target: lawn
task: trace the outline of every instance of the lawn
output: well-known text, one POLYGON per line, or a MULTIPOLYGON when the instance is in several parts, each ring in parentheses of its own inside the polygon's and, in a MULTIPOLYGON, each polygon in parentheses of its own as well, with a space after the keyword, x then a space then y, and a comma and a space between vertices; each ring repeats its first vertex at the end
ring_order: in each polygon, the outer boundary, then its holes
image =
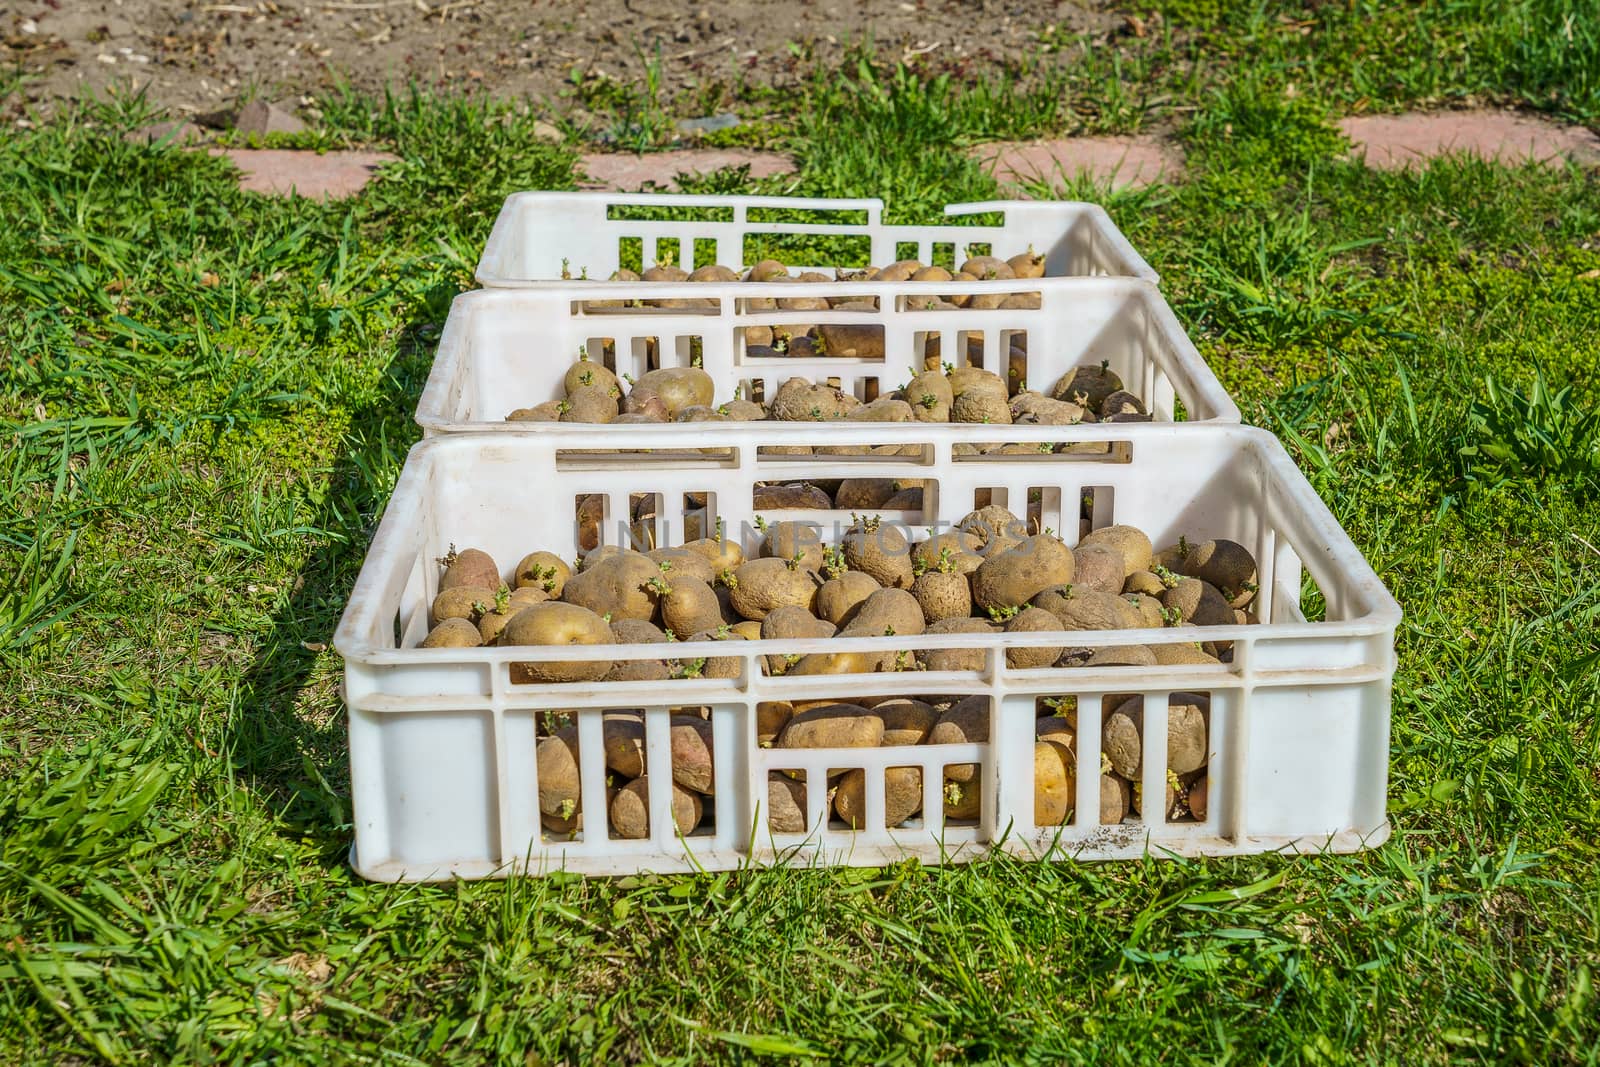
MULTIPOLYGON (((1078 42, 1043 36, 1037 64, 980 82, 875 58, 814 76, 788 99, 739 99, 801 163, 798 176, 757 182, 727 171, 697 188, 885 197, 896 220, 929 220, 942 204, 996 193, 960 148, 992 136, 1079 130, 1171 129, 1190 153, 1182 181, 1131 193, 1088 187, 1162 275, 1165 292, 1250 421, 1275 431, 1405 608, 1394 690, 1389 844, 1358 857, 1083 864, 991 860, 969 866, 391 886, 363 883, 345 864, 351 834, 339 660, 327 644, 415 428, 410 418, 451 298, 464 289, 500 199, 515 189, 571 187, 578 143, 541 143, 525 108, 468 97, 329 95, 315 142, 381 145, 402 158, 356 199, 325 203, 244 195, 220 159, 122 138, 149 118, 140 99, 83 101, 0 138, 0 561, 0 1058, 9 1063, 732 1061, 762 1056, 861 1062, 1596 1062, 1600 1057, 1600 723, 1600 173, 1447 159, 1408 173, 1375 173, 1350 160, 1331 119, 1350 111, 1499 101, 1600 124, 1600 29, 1579 0, 1293 6, 1292 14, 1193 0, 1166 3, 1159 29, 1076 61, 1078 42)), ((651 131, 638 119, 673 102, 611 99, 617 128, 651 131)))

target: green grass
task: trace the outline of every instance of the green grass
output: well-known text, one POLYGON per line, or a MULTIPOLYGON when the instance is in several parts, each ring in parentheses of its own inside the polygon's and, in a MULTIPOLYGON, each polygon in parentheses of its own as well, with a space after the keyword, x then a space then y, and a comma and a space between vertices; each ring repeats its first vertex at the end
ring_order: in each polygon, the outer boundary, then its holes
MULTIPOLYGON (((1250 420, 1274 429, 1405 607, 1394 692, 1389 845, 1358 857, 1033 865, 1002 858, 970 867, 387 887, 360 882, 344 864, 351 833, 338 659, 326 646, 415 426, 409 420, 450 298, 464 287, 501 196, 513 189, 570 185, 573 152, 542 145, 513 108, 412 94, 322 101, 329 140, 385 144, 403 158, 357 199, 325 205, 237 193, 223 161, 119 138, 144 118, 139 100, 85 106, 0 141, 0 434, 0 563, 0 1057, 11 1063, 732 1061, 759 1056, 855 1062, 1595 1062, 1600 1033, 1593 983, 1600 956, 1600 519, 1591 478, 1600 358, 1600 185, 1594 172, 1445 161, 1411 174, 1376 174, 1344 161, 1328 118, 1342 108, 1351 64, 1315 33, 1256 41, 1272 62, 1211 61, 1181 121, 1192 164, 1181 185, 1119 194, 1091 188, 1163 275, 1166 292, 1250 420), (1339 73, 1290 97, 1271 67, 1293 55, 1339 73)), ((885 196, 903 221, 994 190, 959 154, 984 114, 983 93, 856 67, 795 101, 790 119, 802 171, 763 190, 885 196)), ((1424 4, 1435 41, 1481 40, 1551 6, 1513 7, 1504 19, 1467 4, 1449 28, 1424 4)), ((1492 78, 1501 93, 1554 80, 1535 37, 1492 78)), ((1395 16, 1329 4, 1317 24, 1379 40, 1395 16)), ((1213 33, 1235 42, 1277 20, 1232 14, 1213 33)), ((1168 5, 1173 48, 1182 45, 1204 7, 1168 5)), ((704 186, 751 188, 734 172, 704 186)))

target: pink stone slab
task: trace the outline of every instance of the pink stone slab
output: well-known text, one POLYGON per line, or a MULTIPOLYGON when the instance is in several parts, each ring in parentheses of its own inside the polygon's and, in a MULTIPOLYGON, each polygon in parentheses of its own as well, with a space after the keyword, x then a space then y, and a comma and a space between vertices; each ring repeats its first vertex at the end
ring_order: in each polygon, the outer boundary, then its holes
POLYGON ((1165 139, 1147 136, 1108 136, 1104 137, 1078 137, 1027 142, 997 142, 977 146, 973 151, 988 173, 1003 184, 1019 184, 1026 181, 1043 181, 1057 188, 1080 175, 1116 186, 1143 186, 1177 177, 1183 171, 1182 151, 1165 139))
POLYGON ((753 178, 793 173, 795 168, 793 160, 783 154, 736 149, 677 150, 639 155, 628 153, 596 153, 583 155, 579 167, 588 178, 579 181, 579 188, 634 192, 649 182, 668 189, 677 189, 676 178, 679 174, 704 174, 748 164, 753 178))
POLYGON ((358 192, 367 184, 380 164, 396 161, 398 157, 386 152, 360 151, 315 151, 231 148, 210 150, 210 154, 227 156, 240 170, 240 189, 270 195, 297 195, 309 198, 342 198, 358 192))
POLYGON ((1536 161, 1554 165, 1569 157, 1582 162, 1600 163, 1600 136, 1583 127, 1562 125, 1540 118, 1504 111, 1461 111, 1394 115, 1353 116, 1340 121, 1339 127, 1353 143, 1353 155, 1364 158, 1368 166, 1384 169, 1399 169, 1442 155, 1460 153, 1508 163, 1536 161))

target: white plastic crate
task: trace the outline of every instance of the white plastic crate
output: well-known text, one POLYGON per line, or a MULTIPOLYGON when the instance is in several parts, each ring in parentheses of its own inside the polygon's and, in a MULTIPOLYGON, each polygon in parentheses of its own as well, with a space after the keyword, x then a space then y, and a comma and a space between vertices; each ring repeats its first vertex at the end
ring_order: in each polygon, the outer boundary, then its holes
POLYGON ((882 223, 882 200, 580 192, 524 192, 506 198, 475 274, 482 286, 513 287, 585 278, 604 281, 623 264, 623 241, 637 241, 642 265, 651 266, 666 255, 685 270, 717 262, 741 273, 755 262, 757 243, 765 238, 792 239, 798 235, 837 239, 856 253, 851 262, 801 264, 776 256, 793 269, 833 272, 837 266, 882 266, 907 257, 954 268, 979 251, 1006 259, 1031 249, 1045 256, 1047 277, 1119 276, 1157 282, 1158 276, 1128 242, 1101 207, 1092 203, 1006 200, 946 206, 945 213, 953 218, 1003 212, 1001 225, 894 225, 882 223), (627 208, 657 209, 656 214, 693 208, 705 218, 695 221, 612 217, 627 208), (768 221, 775 213, 813 215, 808 221, 768 221))
MULTIPOLYGON (((616 286, 473 291, 455 299, 415 418, 427 433, 539 429, 551 423, 505 423, 510 411, 563 397, 562 378, 581 350, 618 373, 638 377, 654 366, 687 366, 696 359, 717 385, 716 402, 771 395, 790 376, 832 381, 861 400, 888 393, 910 379, 931 339, 948 362, 982 340, 982 367, 1006 377, 1011 340, 1023 335, 1027 346, 1026 381, 1045 391, 1064 373, 1080 364, 1106 362, 1159 421, 1174 421, 1176 399, 1187 422, 1238 423, 1241 415, 1191 342, 1158 290, 1144 282, 1100 277, 1077 282, 1009 281, 961 285, 948 283, 677 284, 652 289, 651 299, 715 300, 716 309, 600 308, 594 302, 617 297, 616 286), (878 325, 883 329, 884 357, 764 357, 751 354, 744 327, 809 323, 878 325), (1039 294, 1038 309, 916 310, 921 299, 974 290, 1039 294), (852 310, 806 311, 751 310, 750 299, 760 295, 875 298, 881 311, 852 310)), ((665 428, 686 435, 738 436, 744 424, 695 423, 665 428)), ((646 427, 618 425, 605 430, 612 441, 646 427)), ((812 428, 830 436, 839 423, 826 423, 812 428)))
MULTIPOLYGON (((426 880, 566 869, 594 874, 731 868, 746 862, 876 865, 912 856, 928 862, 965 861, 990 849, 1083 859, 1308 850, 1352 851, 1384 841, 1390 688, 1398 606, 1275 439, 1257 428, 1164 425, 1010 428, 1017 440, 1104 440, 1108 455, 957 456, 950 437, 980 439, 989 426, 930 436, 917 456, 803 458, 759 455, 754 435, 725 456, 693 461, 586 455, 583 428, 548 435, 450 435, 422 442, 410 453, 338 628, 335 643, 345 661, 355 828, 354 867, 372 880, 426 880), (1038 523, 1076 535, 1077 500, 1091 493, 1096 528, 1114 521, 1137 525, 1161 545, 1181 534, 1235 539, 1259 560, 1258 625, 1074 633, 1071 644, 1090 647, 1205 640, 1234 641, 1232 663, 1202 666, 1013 669, 1006 648, 1063 643, 1060 634, 955 635, 837 640, 678 643, 672 655, 740 658, 739 678, 535 685, 513 683, 511 664, 539 660, 661 658, 663 645, 418 649, 440 572, 435 560, 453 544, 484 548, 505 568, 537 547, 574 555, 573 500, 584 493, 605 494, 611 515, 626 516, 630 493, 659 493, 657 543, 679 543, 671 513, 685 494, 705 492, 728 531, 754 545, 752 486, 763 479, 864 475, 927 478, 923 512, 906 520, 927 528, 960 520, 983 489, 1002 502, 1039 497, 1038 523), (581 740, 583 811, 606 810, 600 716, 607 709, 644 709, 650 770, 665 772, 669 708, 709 707, 715 747, 715 796, 706 800, 713 824, 685 838, 673 832, 666 790, 652 790, 652 838, 626 842, 592 829, 568 841, 541 831, 535 766, 536 712, 574 710, 581 740), (1103 827, 1081 813, 1097 812, 1101 701, 1108 694, 1143 694, 1146 738, 1164 736, 1166 695, 1180 691, 1209 694, 1210 807, 1203 823, 1148 818, 1103 827), (758 701, 822 698, 857 700, 876 694, 991 697, 992 741, 981 745, 819 750, 762 749, 753 740, 758 701), (1078 815, 1065 827, 1033 826, 1032 765, 1036 700, 1071 695, 1078 702, 1078 815), (809 835, 773 834, 764 817, 768 770, 800 767, 817 779, 826 769, 866 769, 869 829, 823 828, 821 790, 810 791, 809 835), (983 670, 764 678, 759 656, 850 649, 979 648, 987 654, 983 670), (936 793, 944 764, 978 761, 984 770, 980 818, 967 824, 945 823, 936 793), (884 828, 881 772, 886 765, 924 768, 925 814, 904 827, 884 828), (1301 607, 1320 593, 1325 618, 1307 623, 1301 607)), ((1164 783, 1164 746, 1147 744, 1142 782, 1149 797, 1164 783)), ((802 444, 803 429, 764 424, 760 444, 802 444)), ((670 450, 677 439, 664 430, 640 433, 640 445, 670 450)), ((784 515, 847 525, 848 514, 820 512, 784 515)))

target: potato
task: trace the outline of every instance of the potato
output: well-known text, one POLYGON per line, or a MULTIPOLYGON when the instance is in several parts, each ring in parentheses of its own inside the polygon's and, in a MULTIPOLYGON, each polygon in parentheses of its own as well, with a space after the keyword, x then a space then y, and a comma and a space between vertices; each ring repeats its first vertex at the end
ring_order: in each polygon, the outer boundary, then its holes
POLYGON ((860 606, 870 596, 882 588, 877 580, 861 571, 847 570, 823 583, 817 592, 815 604, 817 616, 839 627, 846 625, 853 619, 860 606))
POLYGON ((970 616, 972 605, 969 579, 963 574, 952 571, 927 571, 914 579, 911 592, 922 612, 925 622, 930 624, 946 618, 964 618, 970 616))
POLYGON ((1065 373, 1055 384, 1049 393, 1054 399, 1071 401, 1097 411, 1107 397, 1123 388, 1123 384, 1119 376, 1103 363, 1081 365, 1065 373))
POLYGON ((1179 573, 1204 581, 1219 590, 1231 607, 1242 608, 1252 600, 1256 591, 1257 571, 1254 556, 1240 544, 1226 539, 1213 539, 1194 545, 1180 563, 1179 573))
POLYGON ((1233 610, 1222 593, 1209 583, 1192 577, 1181 577, 1172 587, 1165 590, 1161 596, 1163 606, 1170 611, 1176 611, 1179 623, 1201 626, 1234 624, 1233 610))
POLYGON ((552 422, 559 421, 562 413, 561 406, 563 402, 558 400, 551 400, 529 407, 515 409, 507 415, 505 421, 514 422, 552 422))
POLYGON ((760 621, 774 608, 792 604, 812 612, 819 583, 817 574, 790 561, 767 557, 745 562, 733 572, 730 587, 730 599, 733 606, 744 618, 760 621))
POLYGON ((1019 279, 1039 278, 1045 275, 1045 257, 1037 253, 1030 247, 1028 251, 1013 256, 1006 260, 1007 265, 1011 268, 1015 277, 1019 279))
POLYGON ((719 537, 713 538, 708 537, 688 541, 681 547, 704 557, 711 562, 714 571, 718 574, 734 570, 745 561, 741 546, 737 542, 719 537))
POLYGON ((533 586, 540 588, 553 598, 559 598, 566 582, 572 575, 571 567, 556 554, 544 551, 536 551, 525 556, 518 563, 513 574, 513 588, 533 586))
POLYGON ((947 820, 956 820, 965 821, 978 820, 981 816, 982 791, 980 778, 975 774, 970 780, 959 781, 947 778, 943 790, 944 806, 944 815, 947 820))
POLYGON ((666 591, 659 599, 662 625, 674 634, 683 635, 716 630, 723 622, 718 598, 710 585, 698 578, 687 575, 672 577, 666 591))
POLYGON ((979 280, 1011 279, 1017 277, 1009 263, 991 255, 981 255, 970 258, 961 265, 961 272, 979 280))
MULTIPOLYGON (((941 715, 928 736, 927 744, 988 744, 990 737, 990 699, 985 696, 968 696, 955 703, 941 715)), ((980 763, 964 763, 947 766, 945 772, 948 779, 960 782, 976 781, 980 763)))
POLYGON ((1127 646, 1109 646, 1095 649, 1082 666, 1089 667, 1131 666, 1152 666, 1156 665, 1153 653, 1146 645, 1129 645, 1127 646))
POLYGON ((667 580, 657 563, 641 552, 623 551, 595 563, 586 560, 580 572, 565 583, 562 601, 589 609, 598 615, 608 614, 613 618, 649 620, 656 616, 662 588, 667 585, 667 580))
POLYGON ((924 265, 918 261, 913 259, 897 261, 879 270, 871 280, 886 282, 898 282, 911 280, 917 272, 923 269, 924 265))
POLYGON ((964 393, 955 397, 950 410, 950 421, 960 423, 1007 425, 1013 423, 1010 409, 1006 399, 985 393, 964 393))
POLYGON ((1168 747, 1167 758, 1168 768, 1175 774, 1184 775, 1206 767, 1209 757, 1207 738, 1207 722, 1209 711, 1209 699, 1192 694, 1174 693, 1168 712, 1168 747))
POLYGON ((890 587, 873 590, 855 609, 848 624, 839 631, 840 636, 918 635, 924 632, 925 623, 921 607, 915 597, 907 590, 890 587))
POLYGON ((1097 407, 1097 411, 1101 418, 1109 420, 1119 416, 1140 416, 1148 414, 1144 405, 1136 395, 1125 390, 1117 390, 1108 395, 1097 407))
POLYGON ((823 356, 863 359, 882 359, 885 354, 885 338, 884 327, 880 325, 845 323, 820 324, 815 330, 823 356))
POLYGON ((682 367, 653 370, 643 374, 634 385, 635 390, 642 388, 651 390, 661 398, 669 418, 675 419, 680 410, 697 405, 710 407, 714 402, 715 385, 709 374, 700 368, 682 367))
POLYGON ((563 387, 568 396, 583 388, 597 386, 606 391, 616 390, 620 392, 618 380, 615 373, 601 363, 590 360, 586 353, 569 367, 563 379, 563 387))
POLYGON ((1074 585, 1045 589, 1031 599, 1031 603, 1053 613, 1063 630, 1079 631, 1138 628, 1142 620, 1135 608, 1119 596, 1095 590, 1080 590, 1074 585))
POLYGON ((696 716, 675 714, 670 718, 671 764, 671 775, 674 782, 685 789, 705 795, 713 795, 714 789, 713 739, 711 723, 696 716))
POLYGON ((672 419, 665 400, 656 389, 636 384, 625 396, 622 403, 622 413, 619 418, 629 415, 641 416, 649 422, 666 422, 672 419))
POLYGON ((563 727, 553 735, 542 739, 536 745, 536 771, 539 809, 544 814, 570 820, 581 808, 580 777, 578 755, 578 731, 575 724, 563 727))
POLYGON ((728 267, 718 264, 708 264, 698 268, 688 275, 687 280, 691 282, 734 282, 740 280, 738 275, 728 267))
MULTIPOLYGON (((889 828, 897 827, 918 813, 922 806, 922 773, 919 767, 890 767, 884 771, 885 805, 884 825, 889 828)), ((834 798, 834 809, 840 818, 852 829, 866 829, 866 772, 860 768, 848 771, 840 780, 834 798)))
POLYGON ((980 542, 976 551, 987 558, 1020 544, 1027 536, 1027 523, 1018 518, 1003 506, 990 504, 969 513, 958 524, 958 529, 976 536, 980 542))
POLYGON ((464 648, 477 647, 485 643, 478 627, 466 618, 452 617, 445 619, 431 630, 420 643, 419 648, 464 648))
POLYGON ((879 510, 900 491, 900 484, 896 479, 880 478, 842 479, 831 507, 840 510, 860 511, 865 510, 879 510))
POLYGON ((1139 570, 1131 573, 1125 578, 1122 590, 1123 594, 1139 594, 1158 599, 1166 590, 1167 586, 1155 574, 1148 570, 1139 570))
POLYGON ((1093 421, 1092 416, 1086 420, 1087 409, 1068 401, 1055 400, 1031 391, 1025 391, 1019 393, 1009 401, 1008 407, 1012 423, 1030 425, 1076 425, 1086 421, 1093 421))
POLYGON ((751 620, 741 620, 730 624, 729 628, 731 632, 740 636, 747 640, 761 640, 761 628, 764 623, 751 620))
POLYGON ((914 581, 909 542, 902 528, 895 523, 884 523, 874 519, 859 520, 846 531, 840 543, 847 565, 852 569, 867 573, 884 586, 908 590, 914 581))
POLYGON ((978 551, 984 543, 984 539, 961 528, 940 532, 913 546, 912 553, 913 563, 929 571, 942 571, 941 560, 948 559, 953 562, 955 573, 966 575, 976 570, 984 560, 978 551))
POLYGON ((1075 806, 1076 794, 1075 772, 1070 750, 1051 740, 1040 740, 1035 743, 1034 758, 1034 824, 1043 827, 1063 825, 1068 822, 1075 806))
MULTIPOLYGON (((572 604, 552 601, 525 608, 516 614, 501 632, 499 644, 514 646, 595 645, 613 643, 613 635, 605 620, 588 609, 572 604)), ((556 682, 592 681, 605 676, 613 665, 609 659, 585 662, 559 662, 518 663, 513 665, 513 681, 556 682)))
POLYGON ((460 587, 469 587, 497 589, 502 583, 499 571, 493 559, 486 553, 473 547, 457 551, 452 544, 449 552, 438 561, 444 568, 438 584, 439 591, 460 587))
POLYGON ((757 511, 776 510, 830 510, 835 506, 830 496, 814 485, 805 483, 786 485, 757 484, 753 491, 753 506, 757 511))
POLYGON ((800 606, 785 605, 771 610, 758 625, 760 638, 766 640, 796 640, 832 637, 837 629, 830 623, 816 617, 800 606))
POLYGON ((892 397, 881 397, 877 399, 863 404, 849 411, 846 416, 847 421, 868 422, 907 422, 914 421, 914 416, 911 406, 903 400, 892 397))
POLYGON ((928 422, 948 422, 950 418, 950 407, 955 397, 948 380, 941 372, 936 370, 922 372, 913 377, 903 390, 905 402, 909 405, 912 417, 917 421, 928 422))
POLYGON ((696 578, 709 585, 715 582, 718 571, 707 557, 681 546, 654 549, 645 554, 659 567, 669 584, 682 577, 696 578))
POLYGON ((1106 716, 1102 726, 1102 749, 1114 772, 1131 780, 1138 780, 1142 762, 1142 727, 1143 719, 1140 699, 1136 698, 1125 702, 1106 716))
POLYGON ((787 267, 779 261, 772 259, 763 259, 751 267, 747 275, 747 280, 756 282, 771 281, 788 278, 789 274, 787 267))
POLYGON ((932 706, 924 701, 908 698, 896 698, 878 703, 870 711, 884 721, 885 728, 881 744, 886 747, 923 744, 939 716, 932 706))
POLYGON ((819 524, 792 520, 769 524, 759 548, 760 556, 789 561, 799 556, 800 565, 808 570, 819 571, 822 567, 824 559, 824 547, 819 524))
POLYGON ((614 393, 615 387, 592 385, 581 387, 574 392, 568 394, 561 412, 560 421, 582 423, 609 423, 620 414, 619 398, 614 393))
POLYGON ((855 398, 848 396, 835 387, 814 383, 805 378, 793 377, 782 383, 770 402, 769 411, 771 418, 783 421, 824 421, 842 418, 849 409, 856 406, 855 398))
POLYGON ((1135 527, 1118 524, 1095 530, 1080 540, 1078 548, 1103 545, 1116 549, 1123 558, 1125 579, 1139 572, 1148 572, 1152 566, 1152 546, 1148 536, 1135 527))
POLYGON ((1111 774, 1101 774, 1101 800, 1100 823, 1104 825, 1116 825, 1121 823, 1128 813, 1131 800, 1131 789, 1129 783, 1111 774))
POLYGON ((657 263, 653 266, 644 270, 639 279, 646 282, 679 282, 688 280, 688 273, 681 268, 674 265, 657 263))
POLYGON ((794 713, 794 705, 787 701, 762 701, 757 703, 756 716, 756 732, 758 747, 770 747, 794 713))
POLYGON ((496 597, 495 587, 456 586, 440 592, 433 601, 430 610, 431 620, 437 625, 451 619, 463 619, 473 623, 494 605, 496 597))
POLYGON ((831 675, 874 673, 882 667, 883 655, 876 653, 840 652, 836 653, 817 653, 806 656, 785 672, 786 676, 831 675))
MULTIPOLYGON (((744 664, 742 657, 732 656, 707 656, 674 660, 675 676, 720 679, 734 679, 742 677, 744 664)), ((684 639, 685 643, 740 641, 749 640, 744 634, 734 632, 729 628, 720 626, 715 630, 705 630, 694 632, 684 639)))
POLYGON ((1033 536, 1002 552, 989 556, 973 574, 971 580, 974 603, 985 611, 1025 605, 1039 593, 1051 587, 1072 582, 1074 577, 1074 558, 1072 553, 1059 539, 1047 534, 1033 536))
MULTIPOLYGON (((1016 646, 1008 646, 1006 653, 1007 662, 1010 667, 1019 669, 1048 667, 1052 665, 1064 650, 1062 646, 1016 646)), ((1061 627, 1054 615, 1041 608, 1029 606, 1023 609, 1005 624, 1006 633, 1059 631, 1061 627)))
POLYGON ((964 396, 987 396, 1006 401, 1009 396, 1009 390, 1005 381, 998 375, 988 370, 974 366, 959 366, 949 372, 947 376, 952 392, 953 400, 959 400, 964 396))
POLYGON ((796 712, 777 739, 777 747, 813 749, 820 748, 857 748, 876 747, 881 744, 885 731, 884 720, 861 706, 852 704, 837 703, 796 712))
POLYGON ((776 772, 769 772, 766 815, 770 831, 777 833, 804 833, 806 829, 806 784, 776 772))
POLYGON ((1139 615, 1141 628, 1161 628, 1165 626, 1165 620, 1161 601, 1155 597, 1144 594, 1126 594, 1121 598, 1133 606, 1139 615))
POLYGON ((1157 665, 1209 665, 1220 664, 1220 660, 1201 649, 1197 643, 1190 642, 1167 644, 1153 644, 1149 646, 1157 665))
MULTIPOLYGON (((606 681, 663 680, 670 675, 663 659, 614 660, 611 670, 604 676, 606 681)), ((611 623, 613 642, 619 644, 663 644, 667 642, 666 634, 648 621, 620 619, 611 623)))
MULTIPOLYGON (((919 650, 915 653, 916 659, 923 669, 929 671, 975 671, 984 669, 987 662, 987 655, 984 649, 934 649, 919 650)), ((924 630, 924 635, 951 634, 992 633, 999 631, 999 627, 987 620, 975 618, 947 618, 931 624, 924 630)))
POLYGON ((1196 821, 1204 822, 1207 816, 1208 806, 1208 775, 1203 775, 1188 786, 1185 802, 1190 813, 1196 821))
POLYGON ((1092 590, 1113 594, 1120 593, 1124 582, 1124 560, 1121 552, 1115 547, 1104 543, 1085 545, 1081 544, 1073 550, 1074 562, 1074 576, 1071 580, 1074 590, 1092 590))
POLYGON ((637 778, 645 773, 645 726, 642 714, 637 712, 606 712, 603 721, 603 743, 606 767, 627 778, 637 778))
MULTIPOLYGON (((611 803, 610 817, 611 827, 617 836, 626 839, 644 839, 650 836, 648 794, 651 784, 650 776, 646 775, 633 780, 620 788, 611 803)), ((682 788, 674 782, 672 786, 672 813, 677 834, 688 835, 697 827, 703 815, 703 803, 698 795, 682 788)))
MULTIPOLYGON (((1064 748, 1069 757, 1075 754, 1075 712, 1072 719, 1062 715, 1052 715, 1036 719, 1036 739, 1054 742, 1064 748)), ((1067 766, 1072 766, 1070 759, 1067 766)))

